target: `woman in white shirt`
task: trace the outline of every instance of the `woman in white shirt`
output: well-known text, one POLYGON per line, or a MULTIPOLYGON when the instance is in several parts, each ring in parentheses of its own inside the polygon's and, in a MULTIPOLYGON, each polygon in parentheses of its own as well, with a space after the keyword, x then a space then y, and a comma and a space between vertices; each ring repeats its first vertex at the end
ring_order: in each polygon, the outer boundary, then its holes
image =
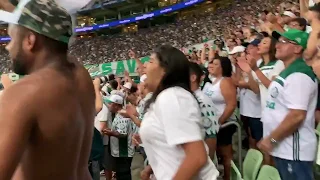
POLYGON ((258 67, 256 61, 252 60, 250 60, 249 56, 247 56, 247 60, 248 64, 250 67, 244 67, 243 64, 239 64, 239 65, 241 69, 249 74, 253 71, 253 78, 249 78, 249 81, 250 89, 254 92, 258 94, 260 93, 262 112, 266 105, 266 98, 268 94, 268 88, 273 78, 280 74, 280 72, 284 69, 284 65, 282 61, 275 58, 275 54, 276 50, 275 47, 277 40, 271 37, 268 36, 263 38, 258 46, 258 54, 260 54, 262 58, 262 62, 258 67))
MULTIPOLYGON (((248 57, 251 57, 247 55, 248 66, 243 63, 239 64, 240 68, 244 71, 251 75, 252 70, 255 73, 252 73, 253 77, 249 79, 249 85, 251 90, 257 94, 260 94, 261 106, 262 112, 266 105, 266 100, 268 93, 268 88, 272 80, 284 69, 284 65, 282 61, 275 58, 275 53, 276 51, 275 46, 277 42, 273 37, 265 36, 261 41, 258 47, 258 52, 261 56, 263 61, 258 67, 256 62, 248 57)), ((272 164, 272 160, 269 155, 265 154, 264 159, 264 164, 272 164)))
MULTIPOLYGON (((237 92, 236 88, 231 77, 232 75, 232 65, 230 60, 226 57, 218 57, 213 60, 213 62, 209 63, 208 69, 210 74, 215 76, 216 80, 212 83, 208 82, 204 85, 203 91, 206 95, 210 97, 218 111, 217 115, 219 118, 219 124, 222 125, 227 122, 236 120, 234 113, 234 111, 237 105, 237 99, 236 101, 237 92)), ((230 180, 231 162, 233 158, 232 143, 232 137, 235 132, 237 127, 234 125, 230 125, 219 130, 217 137, 218 154, 222 157, 223 161, 224 171, 224 180, 230 180)))
POLYGON ((211 160, 209 158, 203 138, 204 135, 202 127, 201 116, 199 106, 190 89, 189 68, 188 60, 182 52, 172 46, 164 45, 156 49, 151 55, 149 63, 146 69, 147 78, 146 81, 151 91, 154 92, 152 98, 147 102, 146 107, 147 111, 141 124, 139 133, 149 162, 156 178, 160 180, 185 180, 189 179, 210 180, 215 180, 219 174, 211 160))

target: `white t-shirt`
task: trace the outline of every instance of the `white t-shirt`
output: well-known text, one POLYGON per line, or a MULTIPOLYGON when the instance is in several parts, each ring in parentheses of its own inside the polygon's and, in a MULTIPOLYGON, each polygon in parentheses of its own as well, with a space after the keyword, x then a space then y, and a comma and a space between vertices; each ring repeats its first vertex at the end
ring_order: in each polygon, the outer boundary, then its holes
MULTIPOLYGON (((280 60, 276 60, 278 61, 273 61, 268 63, 268 64, 260 66, 259 68, 266 77, 270 80, 272 80, 272 78, 280 74, 280 73, 285 67, 282 61, 280 60)), ((259 86, 261 102, 261 106, 262 110, 266 107, 266 99, 268 95, 268 88, 267 88, 262 84, 260 80, 254 72, 253 73, 253 78, 258 82, 259 86)))
POLYGON ((309 7, 314 6, 315 2, 314 4, 314 0, 309 0, 309 7))
MULTIPOLYGON (((261 118, 261 103, 260 94, 256 94, 252 91, 250 89, 242 88, 240 90, 240 114, 244 116, 255 118, 261 118)), ((247 82, 249 81, 247 74, 244 77, 244 81, 247 82)), ((262 60, 263 59, 261 59, 257 61, 257 66, 259 66, 261 64, 262 60)))
POLYGON ((263 127, 263 134, 265 138, 280 125, 291 109, 299 110, 303 110, 307 112, 306 117, 296 132, 282 140, 273 150, 271 154, 276 157, 289 160, 302 161, 312 161, 315 159, 316 147, 316 136, 314 131, 315 127, 315 111, 317 102, 318 84, 316 77, 309 66, 305 63, 303 59, 299 59, 290 64, 270 85, 267 98, 267 106, 263 111, 262 117, 263 127))
MULTIPOLYGON (((95 118, 94 124, 95 128, 101 132, 102 128, 101 130, 100 122, 107 122, 108 128, 111 128, 112 119, 112 115, 108 108, 103 104, 102 110, 99 112, 95 118)), ((103 143, 104 145, 108 145, 109 139, 110 138, 106 135, 104 135, 103 139, 103 143)))
MULTIPOLYGON (((184 151, 180 144, 203 140, 202 120, 198 103, 191 93, 179 87, 171 87, 161 92, 154 103, 150 107, 145 115, 141 125, 140 132, 139 132, 150 164, 157 179, 162 180, 172 180, 185 157, 184 151)), ((207 164, 203 167, 195 178, 198 180, 216 180, 219 174, 216 168, 208 156, 207 164)))
MULTIPOLYGON (((249 89, 241 88, 240 91, 240 114, 247 117, 257 118, 261 118, 261 106, 260 95, 255 93, 249 89)), ((247 83, 248 81, 248 77, 245 77, 244 79, 247 83)))

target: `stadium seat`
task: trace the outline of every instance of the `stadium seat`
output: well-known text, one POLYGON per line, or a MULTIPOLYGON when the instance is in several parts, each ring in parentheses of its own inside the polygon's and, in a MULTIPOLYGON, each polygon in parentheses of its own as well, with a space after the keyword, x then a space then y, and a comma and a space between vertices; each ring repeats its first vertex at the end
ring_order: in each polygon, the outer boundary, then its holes
POLYGON ((271 166, 267 165, 263 165, 261 169, 260 170, 259 176, 258 176, 257 180, 281 180, 281 178, 277 169, 271 166))
POLYGON ((241 174, 239 170, 233 161, 231 159, 231 165, 232 169, 231 176, 231 180, 243 180, 241 174))
POLYGON ((246 180, 256 180, 257 176, 263 160, 263 156, 261 152, 257 150, 253 149, 250 149, 247 154, 244 160, 243 165, 243 179, 246 180))
MULTIPOLYGON (((253 149, 250 149, 247 154, 243 163, 243 180, 256 180, 257 176, 263 160, 263 156, 261 152, 257 150, 253 149)), ((233 161, 231 161, 232 171, 232 180, 242 180, 242 178, 241 174, 239 170, 233 161)))
POLYGON ((318 136, 320 136, 320 123, 319 123, 316 128, 315 131, 318 136))

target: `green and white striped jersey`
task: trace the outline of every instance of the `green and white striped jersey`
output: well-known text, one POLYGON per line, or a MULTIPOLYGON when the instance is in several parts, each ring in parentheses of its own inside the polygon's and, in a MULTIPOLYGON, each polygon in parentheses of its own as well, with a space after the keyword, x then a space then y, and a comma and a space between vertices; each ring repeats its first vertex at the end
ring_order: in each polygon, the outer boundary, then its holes
POLYGON ((114 157, 133 157, 134 153, 134 146, 132 143, 133 127, 133 123, 130 118, 126 118, 122 116, 119 114, 117 114, 114 119, 112 123, 112 127, 111 129, 118 132, 123 135, 126 135, 123 137, 119 138, 112 136, 110 137, 111 155, 114 157))

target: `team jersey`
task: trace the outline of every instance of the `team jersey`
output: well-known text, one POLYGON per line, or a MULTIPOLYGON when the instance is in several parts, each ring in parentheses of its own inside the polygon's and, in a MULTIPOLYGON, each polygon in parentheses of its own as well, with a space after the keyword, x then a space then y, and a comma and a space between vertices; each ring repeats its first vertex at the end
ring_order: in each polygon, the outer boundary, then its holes
POLYGON ((113 136, 110 137, 111 155, 114 157, 133 157, 135 151, 134 150, 134 146, 132 143, 133 128, 133 124, 130 118, 126 118, 122 116, 119 114, 117 114, 114 119, 112 123, 112 127, 111 129, 118 132, 123 135, 125 135, 125 137, 118 138, 113 136))
MULTIPOLYGON (((259 67, 259 68, 264 75, 270 80, 272 80, 272 78, 280 74, 280 72, 284 69, 284 65, 282 61, 280 60, 276 60, 278 61, 272 61, 267 64, 265 64, 262 62, 259 67)), ((256 75, 257 74, 253 73, 254 80, 258 82, 260 93, 261 102, 261 106, 262 108, 266 106, 266 98, 268 94, 268 88, 264 86, 260 80, 256 75)))
POLYGON ((302 110, 307 111, 306 118, 299 128, 291 135, 282 140, 272 151, 272 155, 276 157, 289 160, 304 161, 313 161, 315 157, 316 147, 316 136, 314 131, 315 125, 315 111, 317 102, 318 86, 316 77, 311 68, 305 63, 303 59, 298 59, 291 64, 283 71, 271 83, 268 90, 268 94, 266 104, 262 113, 263 131, 264 137, 266 137, 279 126, 289 113, 291 109, 298 110, 302 110))
POLYGON ((217 113, 217 109, 215 108, 213 103, 211 99, 207 96, 199 89, 194 92, 195 96, 198 101, 200 107, 203 126, 205 130, 205 139, 210 138, 215 138, 219 130, 219 126, 217 113))

